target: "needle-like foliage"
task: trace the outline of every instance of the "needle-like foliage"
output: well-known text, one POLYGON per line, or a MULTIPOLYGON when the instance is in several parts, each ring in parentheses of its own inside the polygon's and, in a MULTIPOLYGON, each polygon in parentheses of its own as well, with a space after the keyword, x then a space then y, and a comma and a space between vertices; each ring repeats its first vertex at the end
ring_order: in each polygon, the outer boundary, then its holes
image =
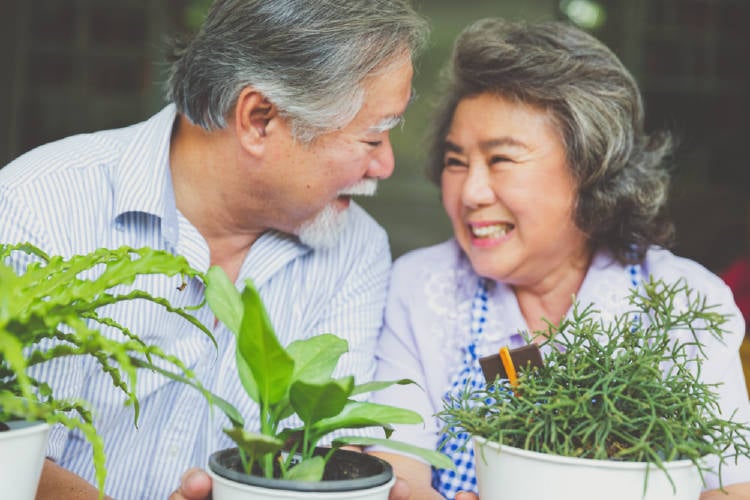
POLYGON ((97 484, 102 496, 106 473, 103 441, 97 433, 89 403, 78 399, 58 398, 48 384, 33 377, 33 368, 43 363, 68 356, 91 356, 111 379, 113 385, 123 392, 125 402, 132 404, 137 423, 139 406, 135 391, 138 368, 148 368, 193 386, 204 392, 191 371, 176 357, 164 352, 158 346, 145 344, 137 334, 102 312, 102 307, 126 301, 143 300, 155 303, 199 328, 213 340, 211 332, 190 313, 189 308, 173 307, 167 300, 130 287, 137 276, 161 274, 168 276, 182 275, 183 279, 202 276, 184 258, 149 248, 98 249, 88 254, 65 258, 49 255, 31 244, 8 245, 0 243, 0 422, 16 419, 36 420, 78 429, 92 444, 97 484), (115 339, 102 333, 102 326, 122 333, 122 339, 115 339), (11 266, 8 259, 14 251, 17 262, 27 260, 25 265, 11 266))
POLYGON ((682 280, 673 284, 651 279, 628 296, 632 311, 605 322, 593 307, 575 304, 571 316, 556 326, 550 324, 542 348, 546 352, 544 368, 521 369, 517 386, 511 387, 507 380, 498 380, 481 390, 468 390, 447 400, 439 415, 452 435, 464 432, 525 450, 574 457, 651 463, 664 470, 664 462, 683 459, 691 460, 703 474, 709 467, 701 458, 712 455, 721 457, 721 465, 739 456, 750 456, 748 423, 733 421, 733 415, 720 414, 716 385, 704 383, 700 377, 707 341, 722 340, 726 318, 682 280))

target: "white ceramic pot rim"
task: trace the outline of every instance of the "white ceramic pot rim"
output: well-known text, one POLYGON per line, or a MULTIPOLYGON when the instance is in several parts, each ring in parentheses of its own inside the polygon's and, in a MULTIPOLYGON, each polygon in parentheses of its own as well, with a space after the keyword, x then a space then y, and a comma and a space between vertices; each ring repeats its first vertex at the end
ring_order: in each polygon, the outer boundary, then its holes
POLYGON ((44 428, 48 428, 49 424, 45 422, 37 421, 13 420, 11 421, 3 422, 11 428, 9 430, 0 432, 0 439, 11 436, 16 437, 20 437, 40 432, 44 428))
POLYGON ((375 456, 342 449, 337 450, 333 459, 348 457, 357 461, 365 461, 373 464, 374 471, 372 475, 355 478, 326 481, 304 481, 281 479, 276 478, 272 479, 259 476, 249 475, 235 470, 226 464, 239 461, 239 450, 235 447, 218 451, 209 456, 208 469, 215 474, 228 480, 257 487, 304 492, 333 492, 354 491, 378 487, 391 483, 395 475, 389 463, 375 456))
MULTIPOLYGON (((487 447, 498 453, 505 451, 520 456, 546 462, 554 463, 569 464, 573 465, 577 464, 595 468, 612 469, 642 469, 648 466, 655 468, 660 468, 655 464, 650 464, 646 462, 635 462, 569 457, 525 450, 507 445, 502 445, 496 442, 490 441, 479 436, 472 436, 479 447, 487 447)), ((662 463, 666 469, 676 469, 692 467, 695 465, 691 460, 683 459, 684 460, 666 461, 662 463)))

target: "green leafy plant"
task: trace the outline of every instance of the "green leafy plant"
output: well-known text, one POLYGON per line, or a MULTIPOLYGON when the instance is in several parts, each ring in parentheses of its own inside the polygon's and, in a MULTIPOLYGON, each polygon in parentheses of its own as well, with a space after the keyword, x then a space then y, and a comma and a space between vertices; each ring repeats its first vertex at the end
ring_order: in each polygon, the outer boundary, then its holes
POLYGON ((106 474, 104 445, 94 426, 92 412, 88 403, 79 399, 57 398, 48 384, 33 377, 33 368, 48 361, 71 356, 91 356, 124 394, 125 400, 134 407, 134 424, 138 421, 139 405, 135 390, 138 368, 152 369, 203 390, 191 371, 177 358, 162 351, 159 347, 145 343, 125 325, 100 312, 100 308, 126 301, 145 300, 157 304, 199 328, 214 341, 211 332, 190 314, 189 308, 173 307, 167 300, 130 287, 137 276, 160 274, 171 276, 180 275, 184 278, 202 277, 184 258, 148 248, 98 249, 90 253, 66 258, 51 256, 31 244, 8 245, 0 243, 0 422, 18 419, 37 420, 80 430, 92 445, 97 484, 102 496, 106 474), (7 263, 12 252, 23 252, 29 261, 24 270, 19 273, 7 263), (123 334, 120 341, 103 334, 101 327, 108 327, 123 334), (160 367, 153 365, 156 360, 160 361, 160 367), (170 373, 163 365, 175 370, 170 373))
POLYGON ((606 323, 592 306, 585 307, 575 304, 570 318, 555 326, 549 322, 544 343, 549 348, 543 368, 520 369, 517 385, 511 386, 507 380, 497 380, 482 390, 468 390, 447 400, 439 415, 451 435, 466 432, 503 444, 531 451, 574 457, 651 463, 666 471, 664 462, 685 459, 691 460, 703 475, 708 466, 700 459, 709 455, 719 456, 721 464, 739 455, 750 456, 746 425, 721 416, 715 386, 702 382, 698 375, 705 357, 703 338, 707 335, 721 340, 724 333, 722 326, 727 319, 682 280, 673 284, 651 279, 640 290, 632 290, 628 298, 633 310, 606 323), (682 331, 683 339, 677 341, 674 333, 682 331))
POLYGON ((326 463, 337 448, 346 445, 380 445, 419 456, 440 467, 453 468, 449 459, 440 453, 381 438, 349 436, 336 438, 326 456, 314 456, 315 448, 324 436, 335 431, 377 426, 384 428, 388 437, 392 431, 391 424, 413 424, 423 422, 418 414, 410 410, 352 399, 357 395, 385 388, 394 384, 408 384, 408 380, 356 384, 352 376, 332 378, 338 359, 349 349, 346 341, 332 334, 324 334, 293 342, 285 348, 280 344, 257 291, 249 279, 241 295, 220 268, 212 267, 207 274, 206 298, 216 317, 235 333, 237 338, 236 361, 240 380, 249 397, 260 406, 260 432, 254 432, 244 429, 244 423, 235 412, 229 417, 234 427, 224 430, 238 446, 246 474, 256 471, 268 478, 279 476, 288 479, 318 481, 322 479, 326 463), (301 426, 289 428, 282 427, 283 421, 296 414, 302 422, 301 426), (276 466, 280 474, 273 473, 276 466))

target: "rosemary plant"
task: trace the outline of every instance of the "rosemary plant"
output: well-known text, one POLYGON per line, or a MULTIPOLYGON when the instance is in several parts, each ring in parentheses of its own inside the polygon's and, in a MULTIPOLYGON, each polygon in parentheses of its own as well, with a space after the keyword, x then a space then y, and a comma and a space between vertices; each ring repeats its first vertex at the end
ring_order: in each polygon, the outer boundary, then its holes
POLYGON ((36 420, 78 429, 92 445, 97 484, 102 496, 106 473, 103 441, 96 430, 91 409, 87 402, 75 399, 56 397, 51 387, 33 376, 34 366, 67 356, 92 356, 134 409, 134 421, 138 420, 139 406, 135 390, 138 368, 149 368, 172 378, 192 385, 206 394, 189 369, 177 358, 162 351, 159 347, 145 343, 125 325, 100 312, 101 307, 132 300, 146 300, 157 304, 199 328, 213 340, 210 331, 190 314, 189 308, 174 307, 164 299, 140 290, 120 287, 130 285, 138 275, 158 274, 188 277, 202 276, 183 258, 148 248, 99 249, 85 255, 77 255, 68 259, 52 256, 29 244, 12 245, 0 244, 0 422, 17 419, 36 420), (23 252, 29 261, 22 272, 18 272, 6 262, 12 252, 23 252), (122 333, 122 340, 116 340, 102 333, 100 327, 107 327, 122 333))
POLYGON ((520 370, 517 386, 511 387, 507 380, 497 380, 481 390, 467 390, 445 402, 445 407, 438 415, 453 435, 464 432, 525 450, 574 457, 651 463, 666 471, 664 462, 685 459, 691 460, 702 474, 709 469, 701 457, 716 455, 722 464, 737 456, 750 456, 747 423, 736 422, 720 414, 716 386, 702 382, 698 377, 706 354, 702 348, 710 337, 721 339, 724 333, 722 326, 727 319, 682 280, 669 284, 651 279, 640 290, 632 290, 629 296, 631 311, 608 322, 603 321, 594 307, 575 304, 570 318, 555 326, 549 322, 542 348, 546 353, 544 367, 520 370))

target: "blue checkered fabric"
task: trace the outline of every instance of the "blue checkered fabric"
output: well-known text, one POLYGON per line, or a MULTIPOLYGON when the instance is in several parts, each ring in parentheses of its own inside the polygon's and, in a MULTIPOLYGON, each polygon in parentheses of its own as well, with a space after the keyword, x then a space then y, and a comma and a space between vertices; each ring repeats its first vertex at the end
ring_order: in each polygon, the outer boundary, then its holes
MULTIPOLYGON (((448 499, 453 499, 458 492, 463 491, 477 493, 477 483, 474 465, 474 453, 469 440, 470 436, 465 432, 452 437, 447 433, 442 435, 438 442, 438 450, 448 456, 455 464, 457 470, 437 469, 433 470, 433 487, 448 499)), ((472 304, 471 315, 471 341, 465 350, 462 367, 454 377, 446 397, 450 394, 458 394, 468 388, 472 390, 482 388, 485 383, 476 352, 477 341, 483 330, 486 322, 487 304, 486 284, 484 279, 480 279, 472 304)))

